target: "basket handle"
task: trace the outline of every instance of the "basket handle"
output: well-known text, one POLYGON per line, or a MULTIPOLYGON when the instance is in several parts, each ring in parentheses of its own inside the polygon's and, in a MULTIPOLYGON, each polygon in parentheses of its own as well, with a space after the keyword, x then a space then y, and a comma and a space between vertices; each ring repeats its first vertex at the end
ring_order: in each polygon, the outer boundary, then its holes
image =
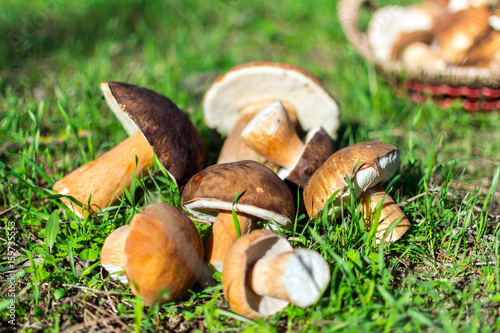
POLYGON ((361 32, 358 27, 359 9, 368 0, 341 0, 338 4, 338 14, 339 20, 341 24, 350 43, 354 45, 362 55, 362 56, 371 61, 375 61, 373 55, 369 46, 366 33, 361 32))

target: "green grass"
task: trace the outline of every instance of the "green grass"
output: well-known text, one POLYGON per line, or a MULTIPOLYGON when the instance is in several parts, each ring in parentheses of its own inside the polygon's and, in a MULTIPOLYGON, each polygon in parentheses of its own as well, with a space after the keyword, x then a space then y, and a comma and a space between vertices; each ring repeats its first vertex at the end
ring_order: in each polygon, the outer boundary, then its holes
MULTIPOLYGON (((8 328, 10 300, 15 304, 15 331, 163 331, 434 331, 500 331, 499 223, 500 207, 498 184, 500 140, 500 113, 469 114, 456 105, 445 110, 395 97, 389 85, 349 46, 338 22, 335 1, 205 1, 191 0, 160 2, 133 0, 69 2, 65 0, 33 1, 3 0, 0 12, 0 243, 0 323, 8 328), (224 300, 221 285, 209 286, 196 285, 181 301, 151 308, 131 294, 129 289, 112 281, 99 264, 99 253, 105 238, 116 228, 129 222, 134 214, 153 201, 180 205, 180 195, 162 168, 155 168, 145 179, 137 180, 119 205, 105 210, 90 219, 79 219, 62 204, 50 187, 68 172, 104 153, 127 137, 104 102, 99 87, 100 81, 125 81, 161 92, 186 111, 199 129, 208 152, 207 165, 215 163, 223 139, 203 123, 201 98, 215 77, 236 64, 257 60, 287 62, 304 68, 317 76, 340 101, 342 126, 338 138, 338 147, 370 139, 386 141, 400 148, 402 159, 396 180, 389 186, 389 192, 402 207, 413 225, 400 242, 379 248, 364 227, 358 205, 349 205, 350 214, 342 221, 324 221, 314 224, 299 212, 294 230, 285 233, 296 247, 309 247, 321 253, 330 264, 333 280, 319 303, 307 309, 290 306, 273 317, 251 321, 232 313, 224 300)), ((204 240, 210 227, 199 224, 204 240)))

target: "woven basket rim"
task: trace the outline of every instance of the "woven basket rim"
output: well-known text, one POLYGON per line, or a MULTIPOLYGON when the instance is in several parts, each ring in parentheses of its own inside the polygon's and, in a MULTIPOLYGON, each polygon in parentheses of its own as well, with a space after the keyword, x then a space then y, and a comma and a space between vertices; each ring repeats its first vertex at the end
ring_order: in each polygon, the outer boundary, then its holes
POLYGON ((447 85, 456 87, 487 88, 493 89, 500 88, 500 71, 494 71, 487 69, 472 67, 468 67, 450 66, 445 69, 429 69, 410 67, 406 67, 399 62, 394 60, 386 61, 381 61, 374 56, 368 43, 367 35, 358 28, 358 19, 360 7, 367 0, 340 0, 338 4, 338 14, 339 20, 349 42, 356 48, 363 58, 371 62, 384 74, 390 77, 394 77, 408 81, 415 81, 426 84, 435 85, 447 85))

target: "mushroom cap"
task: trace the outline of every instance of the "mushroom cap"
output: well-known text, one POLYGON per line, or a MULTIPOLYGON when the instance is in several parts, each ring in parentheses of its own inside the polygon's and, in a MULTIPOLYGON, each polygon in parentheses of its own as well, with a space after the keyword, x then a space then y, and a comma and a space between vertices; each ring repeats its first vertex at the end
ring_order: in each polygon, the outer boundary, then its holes
POLYGON ((339 150, 332 154, 323 164, 311 177, 305 187, 303 192, 304 204, 310 218, 316 218, 332 195, 338 191, 333 200, 333 206, 328 212, 329 216, 334 214, 337 218, 343 209, 345 203, 350 195, 350 191, 346 180, 346 176, 352 181, 357 199, 367 189, 379 183, 390 179, 395 172, 399 164, 400 156, 400 151, 394 146, 390 144, 378 141, 368 141, 354 144, 339 150))
POLYGON ((203 101, 204 117, 207 125, 215 128, 222 133, 227 133, 231 132, 239 117, 239 113, 245 106, 259 102, 280 100, 294 108, 299 122, 305 131, 317 126, 323 126, 332 138, 336 138, 337 130, 339 126, 339 108, 337 102, 321 83, 313 75, 298 67, 288 64, 268 62, 252 62, 234 67, 216 79, 205 95, 203 101))
POLYGON ((149 205, 139 214, 135 215, 130 226, 130 231, 125 244, 125 259, 126 263, 125 272, 131 284, 131 288, 134 293, 138 294, 149 304, 173 301, 183 296, 196 282, 201 271, 203 262, 203 245, 201 237, 197 229, 191 220, 177 208, 163 203, 149 205), (163 298, 163 290, 168 291, 168 298, 163 298))
POLYGON ((235 195, 239 192, 238 200, 234 205, 234 210, 267 221, 273 220, 283 228, 291 228, 295 213, 293 197, 289 188, 273 171, 258 162, 246 160, 235 162, 212 165, 193 176, 186 185, 183 191, 181 200, 183 208, 196 217, 209 222, 214 222, 219 211, 232 211, 235 195))
POLYGON ((459 64, 467 51, 476 41, 486 34, 490 27, 488 21, 491 12, 484 6, 480 6, 462 10, 449 15, 436 22, 432 29, 435 36, 432 46, 433 49, 439 57, 453 64, 459 64))
POLYGON ((268 256, 273 256, 293 250, 292 246, 284 237, 277 233, 269 230, 261 229, 256 229, 250 233, 242 236, 235 241, 228 251, 224 260, 224 268, 222 274, 222 281, 224 296, 232 309, 236 312, 248 318, 254 318, 272 315, 287 306, 290 302, 266 296, 263 297, 256 294, 247 287, 247 273, 251 266, 258 260, 268 256))
POLYGON ((140 130, 167 171, 173 175, 180 186, 184 185, 191 176, 203 168, 205 152, 202 140, 196 128, 185 113, 166 97, 158 93, 148 89, 125 83, 115 82, 102 82, 101 88, 106 98, 107 103, 121 121, 129 134, 133 134, 135 130, 140 130))
POLYGON ((493 70, 500 70, 500 31, 496 30, 493 30, 477 43, 474 47, 470 49, 465 58, 463 65, 466 66, 472 66, 482 68, 489 68, 493 70))

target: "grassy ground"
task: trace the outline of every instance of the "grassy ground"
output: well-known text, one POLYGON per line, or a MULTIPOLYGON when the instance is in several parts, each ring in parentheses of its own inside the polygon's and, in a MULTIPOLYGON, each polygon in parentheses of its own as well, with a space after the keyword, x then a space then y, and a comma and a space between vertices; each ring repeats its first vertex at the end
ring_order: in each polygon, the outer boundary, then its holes
MULTIPOLYGON (((358 56, 354 48, 348 45, 337 20, 336 1, 205 1, 191 0, 160 2, 133 0, 71 2, 66 0, 30 1, 4 0, 0 9, 0 273, 2 299, 0 303, 0 331, 220 331, 491 331, 500 331, 499 221, 500 205, 498 188, 500 139, 500 113, 468 114, 456 105, 443 111, 430 104, 417 104, 394 96, 389 86, 378 77, 373 67, 358 56), (99 266, 99 252, 105 237, 117 227, 128 223, 133 215, 154 200, 179 205, 179 193, 159 169, 154 169, 121 204, 83 221, 63 207, 51 191, 51 185, 68 172, 108 150, 127 136, 104 102, 98 85, 102 81, 125 81, 161 92, 186 111, 202 133, 208 152, 207 165, 215 162, 222 139, 203 123, 201 105, 203 94, 214 78, 236 64, 257 60, 285 62, 300 66, 315 74, 341 102, 342 126, 338 138, 338 147, 369 139, 383 140, 398 146, 402 153, 401 166, 389 190, 414 225, 400 242, 379 248, 363 229, 357 205, 349 207, 355 213, 341 222, 311 224, 301 214, 294 232, 287 233, 297 247, 306 246, 322 253, 332 268, 332 283, 319 303, 305 310, 291 306, 269 319, 250 321, 232 313, 223 298, 220 285, 206 287, 198 285, 179 302, 148 308, 126 288, 114 282, 99 266), (15 326, 9 324, 13 312, 15 326)), ((210 229, 199 225, 204 238, 210 229)))

